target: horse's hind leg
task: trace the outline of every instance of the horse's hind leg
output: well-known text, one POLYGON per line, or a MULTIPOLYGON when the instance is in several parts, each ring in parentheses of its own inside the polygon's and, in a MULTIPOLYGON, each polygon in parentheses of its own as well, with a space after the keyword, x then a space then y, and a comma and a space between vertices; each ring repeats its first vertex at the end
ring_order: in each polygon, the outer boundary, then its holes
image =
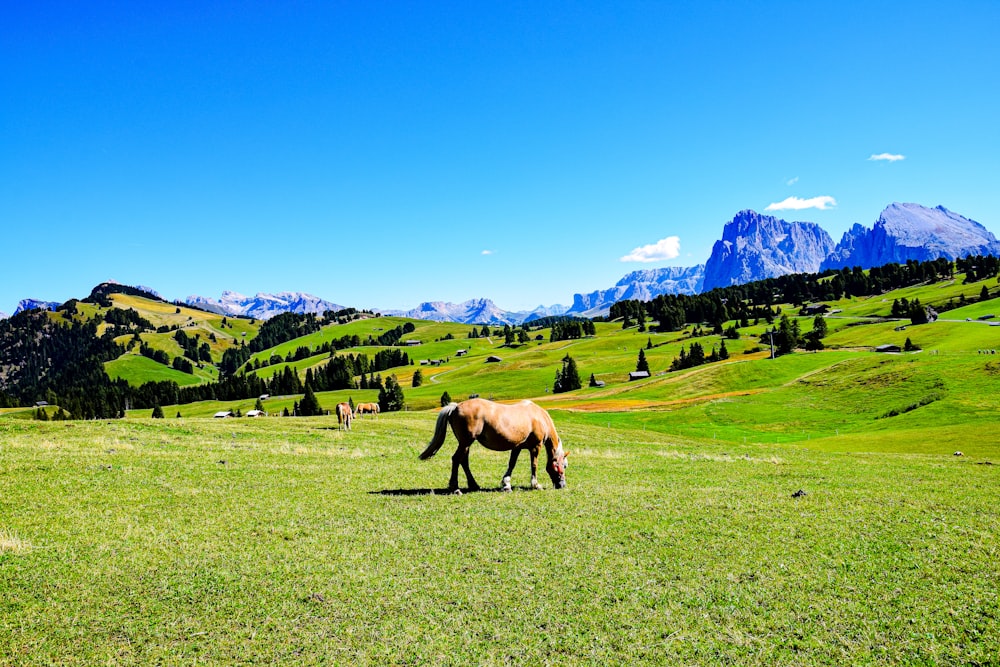
POLYGON ((473 491, 480 489, 472 474, 469 465, 469 451, 474 440, 470 440, 467 444, 460 440, 458 448, 452 458, 452 471, 449 486, 449 490, 454 490, 458 489, 458 471, 460 466, 464 470, 467 480, 469 489, 473 491))
POLYGON ((511 451, 508 468, 501 482, 500 488, 504 491, 512 491, 511 481, 511 477, 521 450, 516 448, 511 451))

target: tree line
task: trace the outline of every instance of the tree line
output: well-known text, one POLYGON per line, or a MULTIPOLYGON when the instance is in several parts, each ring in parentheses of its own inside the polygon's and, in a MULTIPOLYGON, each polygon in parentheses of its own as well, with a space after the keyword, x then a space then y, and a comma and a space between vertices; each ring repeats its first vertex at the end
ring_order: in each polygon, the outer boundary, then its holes
POLYGON ((742 326, 748 326, 751 321, 765 320, 770 323, 781 314, 775 304, 788 303, 798 307, 810 302, 831 301, 847 297, 865 297, 904 287, 953 279, 957 268, 969 273, 970 269, 978 279, 995 276, 1000 268, 1000 261, 992 257, 974 256, 952 262, 945 258, 920 262, 915 260, 872 268, 866 272, 859 267, 813 273, 791 274, 740 285, 719 288, 697 295, 671 294, 659 295, 650 301, 626 300, 612 304, 608 319, 618 318, 641 325, 647 318, 656 321, 655 332, 679 331, 690 323, 706 323, 721 328, 726 321, 735 320, 742 326))

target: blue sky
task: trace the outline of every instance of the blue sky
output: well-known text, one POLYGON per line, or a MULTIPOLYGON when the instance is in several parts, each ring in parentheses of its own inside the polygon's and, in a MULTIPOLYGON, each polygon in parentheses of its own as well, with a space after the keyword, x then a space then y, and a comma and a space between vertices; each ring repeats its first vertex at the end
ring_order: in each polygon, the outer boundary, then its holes
POLYGON ((891 201, 941 204, 1000 233, 1000 39, 1000 2, 453 2, 135 2, 51 3, 6 3, 0 21, 0 236, 0 310, 11 314, 22 297, 59 301, 82 296, 104 279, 150 286, 167 298, 301 290, 350 307, 410 308, 425 300, 455 301, 484 296, 509 310, 572 302, 572 294, 610 287, 629 270, 704 263, 727 221, 744 208, 821 224, 836 240, 855 221, 870 226, 891 201))

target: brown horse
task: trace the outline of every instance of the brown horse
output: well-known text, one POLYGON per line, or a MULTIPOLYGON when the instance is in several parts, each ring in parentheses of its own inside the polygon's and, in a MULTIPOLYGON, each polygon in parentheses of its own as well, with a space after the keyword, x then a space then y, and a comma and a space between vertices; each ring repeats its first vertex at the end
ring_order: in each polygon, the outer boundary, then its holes
POLYGON ((566 488, 565 472, 568 452, 564 453, 561 442, 550 415, 528 399, 511 406, 476 398, 450 404, 441 409, 437 419, 434 436, 419 458, 425 460, 435 455, 445 441, 448 424, 459 442, 452 460, 452 471, 448 488, 453 491, 458 489, 458 468, 462 466, 471 490, 478 490, 479 486, 474 479, 469 467, 469 449, 475 440, 493 451, 510 451, 509 466, 501 482, 501 489, 511 491, 511 476, 520 452, 525 449, 529 451, 531 459, 531 488, 541 489, 536 476, 539 451, 544 445, 548 458, 546 469, 556 489, 566 488))
POLYGON ((351 423, 353 419, 353 413, 349 403, 344 402, 336 404, 336 413, 338 420, 338 427, 342 430, 351 430, 351 423))
POLYGON ((359 418, 365 414, 370 414, 378 416, 380 412, 380 408, 378 403, 360 403, 356 405, 355 413, 359 418))

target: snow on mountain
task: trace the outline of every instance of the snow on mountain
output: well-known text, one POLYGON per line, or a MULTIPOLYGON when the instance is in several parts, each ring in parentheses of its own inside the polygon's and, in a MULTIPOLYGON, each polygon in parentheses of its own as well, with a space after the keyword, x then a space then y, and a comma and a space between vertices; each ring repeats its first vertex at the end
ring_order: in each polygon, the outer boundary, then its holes
POLYGON ((396 310, 385 310, 379 311, 384 315, 393 315, 417 319, 466 323, 475 324, 517 324, 521 321, 516 314, 500 309, 490 299, 478 298, 456 304, 449 302, 434 301, 421 303, 416 308, 404 311, 396 310))
POLYGON ((715 243, 705 267, 704 291, 794 273, 810 273, 818 271, 822 262, 835 247, 830 235, 814 222, 788 222, 750 210, 740 211, 724 228, 722 239, 715 243))
POLYGON ((838 269, 859 266, 865 269, 892 263, 904 263, 909 260, 926 261, 943 258, 951 260, 969 255, 1000 254, 1000 244, 993 234, 979 223, 952 212, 942 206, 931 208, 911 203, 892 203, 883 212, 870 230, 857 223, 844 234, 840 242, 822 264, 820 269, 838 269))
POLYGON ((336 311, 343 310, 344 306, 338 305, 315 296, 300 292, 283 292, 276 294, 259 293, 251 298, 236 292, 227 290, 222 293, 221 298, 215 299, 199 296, 190 296, 185 300, 187 304, 224 315, 242 316, 260 319, 267 319, 284 312, 292 312, 301 314, 310 313, 320 314, 328 310, 336 311))

